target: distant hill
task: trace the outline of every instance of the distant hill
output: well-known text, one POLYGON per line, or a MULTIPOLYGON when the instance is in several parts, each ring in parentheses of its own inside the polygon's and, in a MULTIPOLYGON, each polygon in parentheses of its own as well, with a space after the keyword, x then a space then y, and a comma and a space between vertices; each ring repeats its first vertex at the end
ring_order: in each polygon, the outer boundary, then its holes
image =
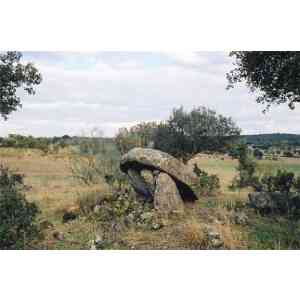
POLYGON ((269 147, 270 146, 290 145, 291 146, 300 146, 300 135, 298 134, 272 133, 274 134, 264 134, 246 135, 242 135, 241 134, 240 139, 248 144, 250 144, 269 147))

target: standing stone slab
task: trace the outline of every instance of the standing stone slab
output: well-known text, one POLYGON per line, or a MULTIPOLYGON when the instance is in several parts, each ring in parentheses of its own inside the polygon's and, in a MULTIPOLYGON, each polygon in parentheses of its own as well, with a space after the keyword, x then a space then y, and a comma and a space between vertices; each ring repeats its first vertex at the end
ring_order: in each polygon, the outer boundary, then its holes
POLYGON ((184 208, 183 202, 176 185, 172 178, 168 174, 164 173, 160 173, 156 179, 156 187, 154 195, 154 207, 159 211, 164 213, 179 212, 183 212, 184 208))

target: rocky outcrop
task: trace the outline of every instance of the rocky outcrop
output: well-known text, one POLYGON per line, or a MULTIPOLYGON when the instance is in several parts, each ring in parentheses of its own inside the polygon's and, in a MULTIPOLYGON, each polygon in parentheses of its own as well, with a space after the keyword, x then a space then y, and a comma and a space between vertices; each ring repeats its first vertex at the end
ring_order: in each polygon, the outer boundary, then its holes
POLYGON ((197 179, 196 175, 192 172, 181 162, 172 156, 164 152, 158 150, 141 148, 134 148, 122 157, 120 167, 123 172, 127 173, 133 186, 138 193, 142 194, 145 198, 153 200, 154 198, 154 192, 150 185, 146 182, 141 173, 145 170, 151 171, 153 173, 165 173, 169 175, 175 183, 182 199, 186 201, 190 200, 193 201, 197 199, 195 188, 195 186, 197 179))

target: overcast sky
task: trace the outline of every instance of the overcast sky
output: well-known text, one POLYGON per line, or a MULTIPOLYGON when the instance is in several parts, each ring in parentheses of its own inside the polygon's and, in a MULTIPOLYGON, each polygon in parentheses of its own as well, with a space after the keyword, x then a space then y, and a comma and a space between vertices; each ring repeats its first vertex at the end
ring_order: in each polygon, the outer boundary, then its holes
POLYGON ((23 61, 33 61, 42 74, 44 80, 36 90, 36 95, 30 97, 22 92, 18 92, 22 99, 23 108, 11 114, 8 121, 1 121, 0 132, 1 136, 13 133, 40 136, 78 135, 90 132, 94 127, 102 130, 105 136, 111 136, 115 134, 118 128, 135 124, 142 121, 157 121, 167 119, 172 109, 183 105, 187 110, 203 105, 213 109, 226 116, 231 116, 242 129, 244 134, 280 132, 300 133, 299 126, 300 109, 291 111, 285 106, 272 108, 266 115, 262 113, 264 106, 255 103, 255 95, 251 94, 244 85, 230 90, 226 90, 226 72, 232 68, 232 61, 225 52, 171 53, 119 52, 78 53, 72 52, 24 52, 23 61))

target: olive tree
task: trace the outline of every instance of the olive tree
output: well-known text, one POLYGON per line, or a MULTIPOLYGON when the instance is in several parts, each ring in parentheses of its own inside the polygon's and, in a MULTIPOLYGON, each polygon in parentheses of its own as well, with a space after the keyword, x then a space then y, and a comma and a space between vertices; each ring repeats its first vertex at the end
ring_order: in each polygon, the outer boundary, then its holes
POLYGON ((214 110, 202 106, 187 112, 181 107, 177 109, 174 109, 170 117, 166 122, 159 124, 154 136, 154 147, 178 157, 182 157, 192 155, 202 151, 217 152, 224 152, 230 144, 240 135, 241 130, 230 117, 226 117, 222 115, 218 115, 214 110))

